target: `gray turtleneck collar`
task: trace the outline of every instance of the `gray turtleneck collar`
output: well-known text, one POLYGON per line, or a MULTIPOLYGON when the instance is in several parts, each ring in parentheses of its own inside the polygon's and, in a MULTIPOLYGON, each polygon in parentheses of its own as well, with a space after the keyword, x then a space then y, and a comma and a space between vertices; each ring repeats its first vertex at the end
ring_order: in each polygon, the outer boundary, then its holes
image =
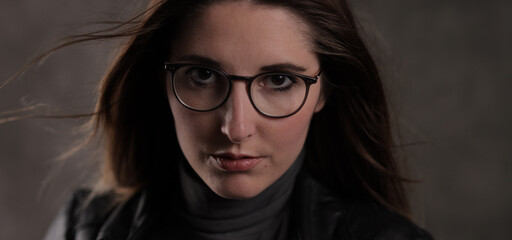
POLYGON ((296 160, 280 178, 261 193, 253 198, 241 200, 225 199, 215 194, 199 177, 185 160, 181 161, 180 168, 180 182, 182 194, 182 208, 175 209, 185 220, 188 227, 187 233, 194 239, 214 240, 219 239, 227 240, 231 239, 264 240, 286 239, 289 226, 289 200, 292 193, 296 177, 301 167, 305 155, 303 150, 296 160))

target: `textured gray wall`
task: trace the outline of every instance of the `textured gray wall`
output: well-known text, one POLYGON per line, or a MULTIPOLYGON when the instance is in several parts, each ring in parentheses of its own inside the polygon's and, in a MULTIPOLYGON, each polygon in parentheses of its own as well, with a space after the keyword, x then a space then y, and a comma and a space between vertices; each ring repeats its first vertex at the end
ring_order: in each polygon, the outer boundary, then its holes
MULTIPOLYGON (((359 0, 355 4, 371 44, 378 43, 377 47, 373 47, 383 71, 404 142, 421 142, 404 149, 412 170, 424 180, 416 186, 414 197, 416 214, 437 239, 497 239, 511 235, 512 209, 512 176, 512 109, 508 104, 512 87, 512 18, 509 13, 512 8, 512 1, 400 0, 377 1, 359 0)), ((56 163, 54 159, 61 153, 69 148, 77 138, 71 134, 81 120, 46 120, 36 119, 0 124, 0 239, 40 239, 57 210, 63 203, 72 189, 84 184, 88 170, 95 168, 82 162, 94 157, 89 150, 82 151, 64 163, 56 163)), ((51 46, 51 41, 77 31, 82 24, 93 21, 114 19, 131 14, 138 1, 62 0, 22 0, 14 1, 0 0, 0 83, 9 77, 40 49, 51 46)), ((78 45, 61 51, 45 62, 0 90, 0 113, 37 103, 45 103, 51 107, 41 107, 37 112, 81 113, 91 109, 95 98, 93 91, 109 57, 109 43, 78 45)))

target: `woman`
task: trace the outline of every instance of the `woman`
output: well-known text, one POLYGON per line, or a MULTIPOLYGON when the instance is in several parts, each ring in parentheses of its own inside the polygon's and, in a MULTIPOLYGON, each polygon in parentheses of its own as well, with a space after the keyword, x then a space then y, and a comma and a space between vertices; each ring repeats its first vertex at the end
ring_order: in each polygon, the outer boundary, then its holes
POLYGON ((47 239, 429 239, 430 235, 410 222, 408 205, 394 156, 388 111, 377 68, 361 38, 348 4, 344 0, 282 1, 153 1, 144 14, 114 30, 121 31, 110 35, 94 35, 90 38, 130 36, 102 83, 101 93, 94 119, 98 130, 105 137, 107 151, 102 182, 110 191, 78 191, 49 231, 47 239))

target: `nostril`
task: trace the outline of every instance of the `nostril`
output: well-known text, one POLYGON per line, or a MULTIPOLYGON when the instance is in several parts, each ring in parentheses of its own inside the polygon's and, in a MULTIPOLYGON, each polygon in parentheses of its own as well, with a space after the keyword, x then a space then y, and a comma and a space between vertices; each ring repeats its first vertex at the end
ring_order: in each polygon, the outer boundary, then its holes
POLYGON ((245 117, 248 117, 244 114, 237 113, 236 109, 231 111, 227 112, 221 129, 222 133, 233 143, 240 143, 251 137, 253 134, 253 126, 250 124, 254 124, 250 120, 245 117))

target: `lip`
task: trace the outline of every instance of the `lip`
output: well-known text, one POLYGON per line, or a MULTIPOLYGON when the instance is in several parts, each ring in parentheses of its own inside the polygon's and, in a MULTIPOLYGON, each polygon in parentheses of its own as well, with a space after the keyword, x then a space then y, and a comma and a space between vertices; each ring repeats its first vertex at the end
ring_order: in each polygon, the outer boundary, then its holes
POLYGON ((248 171, 255 167, 263 158, 259 156, 255 156, 243 154, 237 154, 228 152, 226 153, 212 154, 211 156, 215 161, 216 164, 222 169, 226 171, 233 172, 243 172, 248 171))

